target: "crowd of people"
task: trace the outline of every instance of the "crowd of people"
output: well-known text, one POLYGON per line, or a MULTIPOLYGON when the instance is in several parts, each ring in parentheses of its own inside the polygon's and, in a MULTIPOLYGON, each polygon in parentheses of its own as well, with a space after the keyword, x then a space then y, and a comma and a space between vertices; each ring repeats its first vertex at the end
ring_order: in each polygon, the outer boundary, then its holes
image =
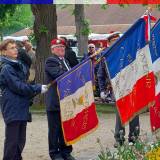
MULTIPOLYGON (((35 51, 31 44, 27 39, 22 42, 18 42, 8 39, 1 42, 0 49, 1 56, 0 57, 0 87, 2 96, 1 101, 1 110, 5 124, 5 134, 4 151, 3 160, 22 160, 22 153, 26 140, 26 132, 27 122, 32 120, 29 111, 29 109, 33 102, 34 95, 46 93, 46 101, 45 99, 48 124, 48 135, 49 155, 52 160, 76 160, 71 154, 72 150, 72 145, 67 146, 64 140, 60 116, 60 104, 58 96, 56 82, 50 87, 47 85, 35 83, 35 64, 36 56, 35 51)), ((66 72, 79 63, 75 54, 68 44, 67 39, 64 37, 52 39, 50 46, 51 52, 51 56, 48 57, 45 62, 45 84, 48 84, 53 81, 61 75, 66 72)), ((83 60, 89 57, 91 58, 94 66, 95 82, 94 84, 95 88, 95 96, 99 96, 108 103, 115 101, 114 96, 108 74, 105 60, 102 57, 104 49, 101 43, 97 45, 91 44, 88 45, 88 52, 84 54, 83 60)), ((115 147, 124 143, 125 128, 122 125, 117 111, 116 115, 115 136, 115 147)), ((134 143, 139 134, 139 118, 138 116, 130 122, 129 142, 133 142, 134 143)), ((118 32, 114 32, 107 38, 108 46, 109 47, 120 37, 118 32)))

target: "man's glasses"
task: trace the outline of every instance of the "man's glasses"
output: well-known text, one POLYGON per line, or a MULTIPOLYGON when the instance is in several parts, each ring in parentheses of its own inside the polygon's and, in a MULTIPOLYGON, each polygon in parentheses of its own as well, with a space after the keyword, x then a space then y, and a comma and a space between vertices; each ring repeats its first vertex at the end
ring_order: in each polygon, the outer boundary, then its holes
POLYGON ((61 45, 63 46, 55 46, 58 48, 65 48, 65 46, 61 45))
POLYGON ((65 46, 63 45, 59 45, 57 46, 50 47, 53 49, 54 48, 65 48, 65 46))
POLYGON ((94 47, 88 47, 91 48, 96 48, 94 47))

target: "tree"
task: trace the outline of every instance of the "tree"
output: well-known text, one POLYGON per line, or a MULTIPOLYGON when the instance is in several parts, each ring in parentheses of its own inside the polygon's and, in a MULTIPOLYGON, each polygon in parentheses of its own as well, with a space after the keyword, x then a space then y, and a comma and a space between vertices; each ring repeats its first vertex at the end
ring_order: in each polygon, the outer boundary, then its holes
POLYGON ((1 12, 0 13, 0 17, 1 21, 4 21, 7 16, 9 15, 13 15, 14 11, 15 12, 17 5, 7 5, 1 4, 0 7, 1 12))
POLYGON ((2 32, 3 27, 4 29, 5 23, 8 17, 13 16, 14 13, 17 7, 17 5, 7 5, 1 4, 0 7, 0 34, 1 40, 3 35, 2 32))
MULTIPOLYGON (((37 64, 36 73, 36 81, 42 83, 44 83, 44 64, 45 60, 50 54, 50 42, 53 38, 57 37, 57 23, 56 6, 54 5, 37 5, 33 4, 32 6, 31 4, 31 9, 34 16, 34 25, 33 30, 34 28, 34 33, 36 41, 36 47, 37 45, 36 52, 36 60, 37 64)), ((40 99, 40 103, 43 104, 43 99, 40 99)))
POLYGON ((78 44, 79 55, 83 55, 87 50, 88 40, 88 36, 90 32, 89 27, 89 23, 85 18, 84 8, 84 4, 75 4, 75 13, 74 11, 75 17, 76 33, 77 40, 78 44))
POLYGON ((73 5, 67 5, 63 4, 65 5, 57 5, 63 9, 64 9, 68 7, 69 9, 70 11, 71 9, 73 16, 74 14, 75 20, 76 30, 76 34, 78 45, 78 47, 79 55, 83 55, 87 50, 88 40, 88 36, 91 32, 89 26, 89 21, 85 18, 84 5, 85 4, 76 4, 75 3, 74 8, 73 10, 73 5))
POLYGON ((16 9, 12 16, 6 17, 4 26, 2 30, 2 31, 4 35, 8 35, 15 32, 25 28, 28 27, 34 26, 33 25, 33 16, 31 10, 30 5, 26 5, 22 4, 24 5, 17 5, 16 9))

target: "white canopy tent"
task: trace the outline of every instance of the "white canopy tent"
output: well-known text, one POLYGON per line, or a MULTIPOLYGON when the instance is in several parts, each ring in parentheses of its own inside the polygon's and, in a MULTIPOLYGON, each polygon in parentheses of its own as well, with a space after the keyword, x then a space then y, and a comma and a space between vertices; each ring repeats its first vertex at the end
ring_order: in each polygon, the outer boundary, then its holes
MULTIPOLYGON (((112 34, 101 34, 91 33, 88 38, 90 40, 105 40, 112 34)), ((29 40, 28 39, 28 37, 26 36, 17 36, 19 37, 11 36, 6 36, 2 38, 4 39, 3 40, 9 39, 13 39, 19 41, 29 40)), ((78 39, 74 36, 76 35, 58 35, 58 37, 67 37, 65 38, 70 39, 75 41, 78 39)), ((122 35, 121 33, 120 35, 122 35)))
POLYGON ((17 41, 21 41, 28 40, 28 37, 26 36, 20 36, 16 37, 12 36, 6 36, 2 38, 4 39, 3 40, 9 39, 13 39, 17 41))

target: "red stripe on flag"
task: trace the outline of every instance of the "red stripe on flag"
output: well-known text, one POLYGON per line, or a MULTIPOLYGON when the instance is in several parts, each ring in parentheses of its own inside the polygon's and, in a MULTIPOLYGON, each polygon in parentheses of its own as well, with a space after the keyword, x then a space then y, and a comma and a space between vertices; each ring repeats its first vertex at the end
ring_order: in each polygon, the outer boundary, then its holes
POLYGON ((160 4, 160 0, 106 0, 106 3, 109 4, 160 4))
POLYGON ((138 80, 134 86, 132 91, 131 92, 131 93, 120 99, 116 102, 117 104, 117 105, 121 119, 122 124, 124 124, 127 122, 140 111, 146 107, 149 103, 154 101, 155 95, 155 85, 154 76, 153 72, 152 72, 147 75, 143 76, 142 78, 138 80))
POLYGON ((149 29, 150 29, 148 25, 149 24, 148 20, 149 22, 149 18, 148 15, 144 15, 143 17, 145 21, 146 25, 145 26, 145 37, 146 41, 149 41, 149 33, 150 35, 149 29))
POLYGON ((96 127, 98 124, 98 118, 96 112, 96 108, 95 103, 92 103, 92 105, 86 108, 81 112, 79 113, 72 119, 62 122, 63 128, 63 132, 66 143, 71 144, 73 143, 70 141, 75 141, 83 135, 85 134, 96 127))
POLYGON ((150 116, 151 130, 154 131, 155 131, 160 128, 160 92, 155 98, 155 105, 151 107, 150 108, 150 116))
POLYGON ((157 20, 156 17, 152 16, 150 16, 151 20, 151 21, 155 22, 157 20))

